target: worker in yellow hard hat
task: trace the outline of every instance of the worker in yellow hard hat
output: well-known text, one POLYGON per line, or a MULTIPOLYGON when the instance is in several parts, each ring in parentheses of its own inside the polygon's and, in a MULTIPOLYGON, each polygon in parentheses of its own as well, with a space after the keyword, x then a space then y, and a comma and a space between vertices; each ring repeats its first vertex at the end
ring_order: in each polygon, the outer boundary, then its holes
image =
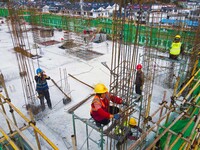
POLYGON ((183 45, 180 41, 181 41, 181 36, 180 35, 176 35, 170 49, 170 58, 173 59, 177 60, 179 55, 182 54, 183 54, 184 50, 183 45))
POLYGON ((91 104, 91 109, 90 113, 92 117, 95 121, 97 126, 99 127, 102 125, 100 124, 106 125, 109 123, 111 118, 113 118, 117 120, 120 119, 119 109, 118 107, 110 106, 110 101, 114 102, 114 103, 127 105, 127 103, 125 102, 120 98, 109 93, 108 90, 104 84, 100 83, 99 83, 95 85, 94 90, 96 94, 95 95, 93 100, 91 104))

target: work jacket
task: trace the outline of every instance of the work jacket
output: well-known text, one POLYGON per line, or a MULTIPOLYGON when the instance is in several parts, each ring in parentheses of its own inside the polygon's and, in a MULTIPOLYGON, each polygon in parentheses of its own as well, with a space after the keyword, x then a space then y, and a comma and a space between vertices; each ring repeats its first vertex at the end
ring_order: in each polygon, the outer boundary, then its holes
POLYGON ((136 74, 135 84, 139 86, 142 86, 144 83, 144 73, 141 71, 137 71, 136 74))
POLYGON ((35 76, 36 86, 36 91, 40 92, 38 91, 44 91, 49 89, 46 79, 47 80, 51 79, 49 78, 51 77, 47 77, 46 75, 39 76, 37 75, 35 76))
POLYGON ((173 42, 170 50, 170 54, 175 55, 179 55, 181 51, 181 47, 182 43, 180 42, 177 43, 173 42))
POLYGON ((120 104, 122 103, 122 99, 116 96, 111 95, 108 93, 107 93, 105 98, 103 99, 96 95, 95 96, 92 102, 91 107, 91 112, 90 110, 91 116, 92 116, 94 120, 98 121, 102 121, 104 119, 110 119, 109 107, 110 101, 110 100, 115 103, 120 104))

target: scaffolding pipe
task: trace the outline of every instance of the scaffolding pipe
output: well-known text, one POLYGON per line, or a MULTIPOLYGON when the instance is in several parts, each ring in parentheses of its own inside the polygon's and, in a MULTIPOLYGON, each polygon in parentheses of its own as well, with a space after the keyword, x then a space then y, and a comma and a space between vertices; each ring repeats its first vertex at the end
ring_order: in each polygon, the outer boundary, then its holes
POLYGON ((75 135, 71 135, 72 144, 73 148, 73 150, 77 150, 76 141, 75 135))
POLYGON ((188 99, 190 96, 199 85, 200 81, 199 79, 197 83, 196 81, 196 83, 189 92, 187 96, 186 95, 185 99, 188 99))
POLYGON ((10 102, 1 94, 0 93, 0 97, 1 97, 16 111, 28 124, 29 122, 29 125, 33 127, 34 131, 35 129, 37 133, 39 133, 46 142, 49 143, 49 144, 53 149, 58 150, 58 148, 54 143, 49 140, 50 139, 46 137, 35 125, 35 123, 30 120, 21 112, 10 102))
MULTIPOLYGON (((7 124, 10 132, 11 134, 13 132, 10 125, 9 121, 6 119, 7 124)), ((3 104, 2 101, 1 96, 0 98, 1 106, 4 113, 6 114, 6 112, 3 104)))
MULTIPOLYGON (((164 91, 164 94, 162 102, 164 105, 166 103, 165 98, 166 100, 166 91, 164 91)), ((159 115, 159 120, 162 116, 163 110, 163 107, 162 107, 159 115)), ((156 138, 159 133, 159 125, 156 132, 156 138)), ((154 145, 153 150, 155 150, 156 146, 155 147, 154 145)), ((170 136, 170 138, 171 138, 171 137, 170 136)))
MULTIPOLYGON (((191 143, 190 140, 183 137, 180 137, 181 139, 188 143, 191 143)), ((174 131, 169 129, 169 132, 176 136, 178 136, 178 134, 174 131)), ((158 126, 164 129, 168 128, 167 127, 160 125, 158 126)))
POLYGON ((190 79, 186 84, 179 92, 179 93, 175 95, 175 97, 179 97, 181 94, 190 83, 192 82, 196 75, 198 75, 199 71, 200 73, 200 68, 190 79))
POLYGON ((168 150, 170 141, 172 136, 172 134, 170 132, 167 137, 166 143, 164 149, 164 150, 168 150))
POLYGON ((158 141, 172 126, 185 114, 184 112, 180 114, 168 127, 155 139, 153 143, 151 143, 151 145, 145 150, 150 150, 158 141))
POLYGON ((173 111, 174 111, 174 109, 170 109, 172 110, 168 110, 170 111, 168 112, 159 120, 148 130, 141 135, 141 136, 136 142, 129 146, 128 150, 134 150, 132 149, 136 148, 137 145, 144 140, 149 133, 156 127, 158 126, 161 121, 165 119, 167 115, 173 111))
POLYGON ((194 120, 196 117, 195 115, 188 123, 184 128, 181 133, 178 134, 178 135, 171 145, 170 144, 169 150, 171 150, 176 143, 177 143, 180 138, 185 132, 194 120))
MULTIPOLYGON (((21 128, 20 127, 20 131, 23 131, 30 127, 30 126, 27 125, 21 128)), ((16 131, 15 131, 11 134, 9 134, 9 138, 10 136, 11 138, 17 134, 19 133, 16 131)), ((1 137, 0 139, 0 143, 1 143, 7 139, 5 137, 1 137)))
POLYGON ((5 118, 9 121, 9 122, 21 136, 29 145, 32 149, 37 149, 35 147, 26 137, 19 129, 15 124, 15 122, 14 124, 10 118, 9 120, 9 117, 5 114, 4 113, 0 108, 0 111, 4 117, 5 118))
POLYGON ((15 149, 13 150, 21 150, 19 148, 10 138, 0 126, 0 131, 2 134, 13 148, 15 149))
MULTIPOLYGON (((197 127, 198 125, 200 127, 199 123, 200 121, 200 114, 198 114, 198 117, 194 126, 192 130, 190 135, 189 140, 192 140, 192 138, 197 127)), ((190 143, 187 143, 186 148, 186 150, 189 150, 191 145, 190 143)))

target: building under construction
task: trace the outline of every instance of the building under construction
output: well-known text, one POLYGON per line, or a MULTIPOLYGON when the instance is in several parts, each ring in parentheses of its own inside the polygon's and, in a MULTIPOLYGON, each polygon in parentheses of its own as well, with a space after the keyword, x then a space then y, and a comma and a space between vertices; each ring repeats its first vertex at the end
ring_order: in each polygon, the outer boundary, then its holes
MULTIPOLYGON (((83 61, 91 61, 104 55, 101 51, 96 51, 95 46, 91 43, 104 43, 111 42, 111 57, 105 59, 109 59, 110 65, 102 61, 100 65, 109 73, 109 92, 122 98, 129 106, 124 106, 112 105, 120 109, 121 118, 118 120, 113 120, 106 126, 97 127, 91 116, 87 117, 83 116, 80 112, 86 107, 89 113, 89 108, 85 105, 93 99, 93 91, 83 99, 66 110, 68 114, 72 118, 71 122, 66 122, 70 125, 72 133, 70 141, 63 138, 67 149, 86 149, 135 150, 139 149, 143 150, 160 149, 166 150, 171 149, 175 150, 179 149, 196 150, 200 149, 200 85, 200 41, 199 43, 200 33, 199 18, 191 15, 189 19, 182 13, 182 9, 178 8, 176 14, 169 14, 176 17, 174 22, 167 20, 163 11, 144 8, 145 2, 133 3, 121 0, 119 5, 119 9, 114 12, 111 18, 90 18, 82 16, 72 16, 64 14, 42 13, 37 8, 14 8, 12 1, 7 1, 7 8, 0 8, 0 16, 5 18, 12 40, 13 49, 17 60, 17 64, 21 81, 25 106, 30 118, 25 115, 13 104, 8 91, 5 75, 1 72, 0 81, 2 89, 0 96, 0 110, 2 122, 0 126, 0 149, 10 150, 15 149, 30 150, 43 149, 44 144, 46 149, 60 149, 58 144, 51 141, 51 137, 44 134, 37 126, 37 121, 49 116, 45 115, 37 116, 42 113, 38 104, 38 99, 35 89, 34 76, 36 67, 44 67, 42 63, 42 51, 41 47, 46 47, 61 44, 56 49, 64 51, 67 56, 83 61), (175 35, 181 35, 181 41, 184 45, 184 53, 180 55, 181 59, 175 60, 169 58, 169 51, 175 35), (145 77, 142 96, 137 94, 133 88, 135 83, 137 64, 142 64, 145 77), (158 107, 152 108, 152 103, 155 91, 155 86, 157 86, 172 90, 170 100, 166 100, 167 94, 165 90, 163 96, 159 98, 158 107), (133 127, 128 124, 130 118, 134 118, 136 122, 133 127), (61 34, 62 31, 63 37, 59 40, 55 38, 55 33, 61 34), (136 12, 133 6, 137 4, 138 8, 136 12), (27 132, 31 132, 32 140, 27 132), (25 123, 17 122, 21 119, 25 123), (55 32, 55 27, 59 30, 55 32)), ((59 91, 65 98, 55 97, 62 99, 64 105, 69 105, 73 99, 70 90, 70 83, 74 83, 85 86, 91 90, 95 89, 92 84, 85 81, 83 74, 82 79, 78 78, 80 74, 71 75, 66 69, 60 69, 58 75, 60 79, 57 83, 52 79, 53 85, 49 87, 53 91, 59 91)), ((61 103, 56 103, 55 107, 59 105, 61 103)))

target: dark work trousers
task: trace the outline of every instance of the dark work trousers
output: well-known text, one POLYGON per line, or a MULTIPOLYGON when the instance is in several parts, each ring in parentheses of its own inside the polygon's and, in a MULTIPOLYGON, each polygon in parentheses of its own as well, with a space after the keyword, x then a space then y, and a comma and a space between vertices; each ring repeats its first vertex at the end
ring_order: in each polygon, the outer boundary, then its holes
MULTIPOLYGON (((109 106, 109 113, 114 115, 115 114, 119 113, 119 108, 114 106, 109 106)), ((110 121, 110 119, 104 119, 100 121, 95 121, 97 126, 99 127, 102 125, 100 124, 107 125, 110 121)), ((92 116, 92 115, 91 114, 91 116, 92 116)))
POLYGON ((40 101, 42 110, 44 110, 45 109, 44 98, 47 100, 47 104, 50 109, 52 108, 51 100, 50 99, 50 95, 48 90, 43 90, 45 91, 38 91, 40 101))
POLYGON ((179 55, 174 55, 170 54, 170 58, 176 60, 178 59, 179 55))
POLYGON ((136 84, 135 89, 136 94, 142 95, 142 90, 140 89, 141 85, 136 84))

